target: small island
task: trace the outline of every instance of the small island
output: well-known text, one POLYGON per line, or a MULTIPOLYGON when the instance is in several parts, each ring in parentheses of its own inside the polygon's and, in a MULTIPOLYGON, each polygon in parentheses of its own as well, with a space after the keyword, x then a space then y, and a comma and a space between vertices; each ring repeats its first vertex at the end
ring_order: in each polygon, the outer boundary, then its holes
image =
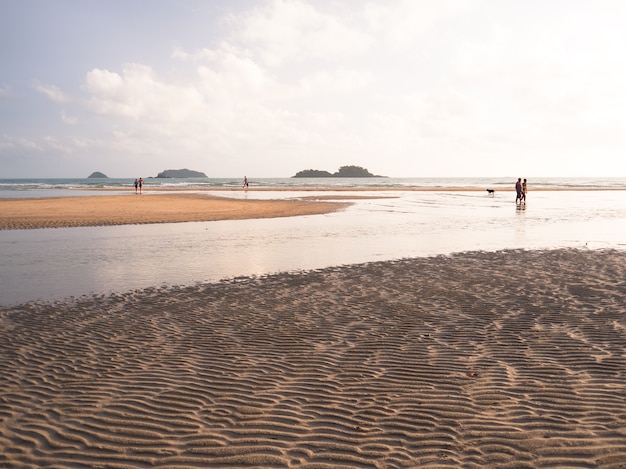
POLYGON ((209 178, 205 173, 197 171, 186 169, 179 169, 177 170, 171 169, 162 172, 157 175, 156 178, 209 178))
POLYGON ((88 178, 97 178, 101 179, 108 178, 108 176, 107 176, 103 173, 96 171, 97 172, 93 172, 88 178))
POLYGON ((331 173, 327 171, 311 169, 300 171, 295 175, 291 177, 296 178, 328 178, 333 177, 348 178, 353 177, 357 178, 366 177, 385 177, 372 174, 366 169, 359 166, 341 166, 337 172, 331 173))

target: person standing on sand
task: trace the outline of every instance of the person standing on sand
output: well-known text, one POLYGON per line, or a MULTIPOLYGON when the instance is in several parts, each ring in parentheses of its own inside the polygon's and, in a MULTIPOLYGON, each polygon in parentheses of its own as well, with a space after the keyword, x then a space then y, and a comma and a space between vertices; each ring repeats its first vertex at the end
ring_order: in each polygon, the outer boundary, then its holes
POLYGON ((140 177, 138 181, 139 192, 140 194, 142 193, 143 179, 140 177))
POLYGON ((138 191, 138 180, 136 177, 134 181, 135 192, 137 195, 138 191))
POLYGON ((516 205, 517 205, 521 204, 522 194, 522 187, 521 178, 518 178, 518 179, 515 185, 516 193, 517 194, 516 199, 516 205))
POLYGON ((243 184, 243 188, 247 188, 249 185, 248 181, 247 176, 244 176, 243 184))
POLYGON ((522 186, 522 196, 520 202, 521 203, 523 202, 524 206, 526 203, 527 183, 527 180, 526 177, 523 181, 522 186))

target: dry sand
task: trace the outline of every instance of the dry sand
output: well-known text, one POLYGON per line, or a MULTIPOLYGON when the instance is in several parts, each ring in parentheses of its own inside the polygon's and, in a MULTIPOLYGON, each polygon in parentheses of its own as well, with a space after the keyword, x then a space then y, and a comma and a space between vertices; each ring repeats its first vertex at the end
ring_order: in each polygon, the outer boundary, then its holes
POLYGON ((236 219, 284 217, 327 213, 345 207, 347 203, 297 200, 241 200, 216 197, 200 194, 185 194, 174 193, 168 194, 134 195, 136 194, 25 199, 0 199, 0 230, 17 229, 47 228, 176 222, 230 220, 236 219))
POLYGON ((553 250, 465 254, 369 264, 179 288, 161 288, 47 304, 30 304, 0 310, 0 467, 187 467, 420 468, 424 467, 511 468, 564 467, 625 468, 626 459, 626 251, 553 250))

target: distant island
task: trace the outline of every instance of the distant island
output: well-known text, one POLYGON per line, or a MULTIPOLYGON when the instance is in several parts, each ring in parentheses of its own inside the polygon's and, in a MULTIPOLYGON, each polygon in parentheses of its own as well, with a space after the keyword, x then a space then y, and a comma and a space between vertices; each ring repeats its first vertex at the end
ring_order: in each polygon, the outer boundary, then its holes
POLYGON ((96 171, 97 172, 93 172, 88 178, 97 178, 104 179, 102 178, 107 178, 109 177, 100 172, 96 171))
POLYGON ((187 169, 180 169, 176 170, 170 169, 171 170, 166 170, 158 174, 155 178, 205 178, 209 177, 204 173, 187 169))
POLYGON ((337 172, 333 173, 327 171, 310 169, 301 171, 291 177, 296 178, 318 178, 341 177, 345 178, 356 177, 358 178, 363 177, 385 177, 372 174, 366 169, 359 166, 341 166, 337 172))

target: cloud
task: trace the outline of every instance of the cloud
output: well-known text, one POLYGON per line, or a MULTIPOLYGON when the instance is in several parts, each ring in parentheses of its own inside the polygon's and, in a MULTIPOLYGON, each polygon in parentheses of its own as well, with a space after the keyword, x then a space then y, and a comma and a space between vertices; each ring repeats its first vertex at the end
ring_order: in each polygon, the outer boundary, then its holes
MULTIPOLYGON (((622 85, 626 73, 619 59, 623 33, 619 20, 603 19, 601 8, 580 5, 563 12, 558 3, 547 2, 537 17, 537 9, 514 3, 490 3, 477 0, 355 2, 272 0, 256 2, 244 10, 229 6, 230 12, 203 40, 190 43, 182 40, 163 57, 137 55, 136 63, 94 62, 100 65, 84 71, 82 89, 69 96, 56 86, 35 83, 34 88, 58 104, 63 125, 55 131, 41 130, 42 135, 53 134, 56 139, 32 138, 40 147, 84 154, 99 154, 158 166, 174 157, 199 170, 217 167, 222 174, 232 174, 245 165, 249 174, 280 175, 313 166, 315 161, 331 169, 350 162, 368 167, 372 172, 394 175, 448 174, 452 171, 483 173, 521 160, 540 168, 558 152, 582 154, 595 143, 610 151, 621 150, 626 94, 622 85), (616 23, 603 29, 607 21, 616 23)), ((7 84, 0 88, 0 96, 8 96, 13 90, 7 84)))
MULTIPOLYGON (((166 138, 185 151, 224 154, 233 153, 244 156, 258 152, 289 152, 308 153, 303 147, 318 145, 332 132, 336 131, 337 116, 342 114, 333 106, 316 111, 316 106, 353 95, 370 84, 373 77, 368 73, 340 67, 292 75, 275 73, 258 50, 253 54, 245 47, 239 47, 223 40, 215 50, 205 48, 194 52, 188 52, 178 46, 171 55, 172 59, 197 65, 195 73, 173 80, 159 75, 150 67, 140 64, 127 64, 118 72, 102 69, 94 69, 85 76, 84 90, 88 93, 88 108, 98 114, 127 120, 126 125, 117 128, 114 140, 128 150, 136 150, 140 145, 161 154, 169 150, 169 144, 153 144, 158 137, 166 138), (144 138, 152 141, 140 143, 144 138)), ((299 2, 277 2, 295 13, 294 6, 317 16, 311 8, 299 2)), ((265 45, 271 48, 277 44, 270 41, 265 45)), ((247 42, 239 38, 238 43, 243 44, 247 42)))
POLYGON ((271 100, 278 91, 270 74, 251 58, 239 56, 228 52, 218 52, 215 60, 210 66, 204 65, 197 68, 198 87, 209 101, 218 102, 227 100, 232 103, 236 101, 245 102, 264 100, 271 100))
POLYGON ((370 30, 376 35, 377 39, 387 47, 395 49, 402 49, 414 47, 421 37, 445 25, 445 21, 453 18, 462 16, 466 11, 479 8, 483 1, 469 0, 402 0, 387 3, 379 2, 370 2, 365 5, 362 14, 365 23, 370 30))
POLYGON ((44 150, 43 146, 35 141, 36 140, 20 137, 16 137, 4 134, 0 138, 0 149, 9 149, 14 150, 21 149, 31 151, 36 151, 40 152, 44 150))
POLYGON ((139 64, 126 64, 120 74, 103 69, 94 69, 86 75, 84 88, 89 94, 88 105, 91 110, 99 114, 119 116, 133 120, 144 119, 148 121, 166 121, 170 122, 184 120, 202 101, 202 95, 191 86, 168 83, 158 77, 150 67, 139 64))
POLYGON ((172 58, 183 61, 190 61, 196 63, 206 61, 212 61, 218 59, 218 53, 208 48, 203 48, 195 52, 191 53, 179 47, 175 47, 171 55, 172 58))
POLYGON ((70 125, 74 125, 77 124, 78 120, 76 117, 68 116, 66 112, 64 111, 61 112, 61 117, 63 122, 70 125))
POLYGON ((38 82, 35 82, 33 86, 37 91, 45 95, 54 102, 59 103, 64 103, 70 100, 57 86, 53 85, 45 85, 38 82))
POLYGON ((307 2, 299 0, 275 0, 256 8, 240 16, 231 19, 231 24, 235 31, 234 45, 240 45, 244 48, 258 54, 268 66, 278 66, 288 61, 303 62, 310 59, 333 60, 365 53, 373 39, 359 28, 351 24, 349 16, 341 16, 323 12, 307 2))

